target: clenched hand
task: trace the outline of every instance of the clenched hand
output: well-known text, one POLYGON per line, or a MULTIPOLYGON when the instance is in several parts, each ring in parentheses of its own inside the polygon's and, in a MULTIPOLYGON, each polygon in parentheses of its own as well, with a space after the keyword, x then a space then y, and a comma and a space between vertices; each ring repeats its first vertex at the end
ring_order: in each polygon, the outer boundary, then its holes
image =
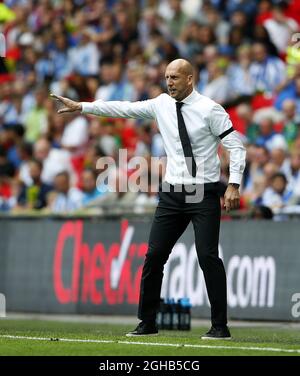
POLYGON ((233 185, 229 184, 226 190, 224 197, 225 202, 224 203, 224 207, 225 207, 227 212, 228 212, 233 209, 238 209, 240 205, 240 196, 238 187, 234 187, 233 185))

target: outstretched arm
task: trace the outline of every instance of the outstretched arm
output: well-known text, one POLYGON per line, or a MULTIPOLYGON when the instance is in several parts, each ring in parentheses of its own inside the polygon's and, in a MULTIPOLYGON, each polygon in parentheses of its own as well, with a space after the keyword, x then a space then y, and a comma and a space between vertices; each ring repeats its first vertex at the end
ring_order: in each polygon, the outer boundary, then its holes
POLYGON ((61 96, 51 94, 51 97, 57 100, 65 106, 59 110, 58 109, 58 113, 64 113, 69 112, 80 111, 86 114, 92 114, 106 117, 125 118, 148 119, 155 119, 154 103, 157 99, 153 99, 142 101, 133 102, 123 101, 107 101, 97 100, 93 102, 77 102, 61 96))

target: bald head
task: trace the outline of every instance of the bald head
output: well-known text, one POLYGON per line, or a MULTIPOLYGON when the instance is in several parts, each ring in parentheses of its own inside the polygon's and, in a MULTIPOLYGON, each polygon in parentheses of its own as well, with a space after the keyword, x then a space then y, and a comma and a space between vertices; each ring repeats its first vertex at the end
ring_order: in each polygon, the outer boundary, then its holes
POLYGON ((184 59, 175 59, 177 60, 173 60, 167 67, 167 68, 176 70, 181 72, 186 75, 192 75, 193 77, 193 68, 190 62, 184 59))
POLYGON ((176 59, 169 64, 166 69, 165 76, 168 89, 170 96, 177 101, 181 101, 191 93, 193 89, 193 68, 191 64, 187 60, 183 59, 176 59))

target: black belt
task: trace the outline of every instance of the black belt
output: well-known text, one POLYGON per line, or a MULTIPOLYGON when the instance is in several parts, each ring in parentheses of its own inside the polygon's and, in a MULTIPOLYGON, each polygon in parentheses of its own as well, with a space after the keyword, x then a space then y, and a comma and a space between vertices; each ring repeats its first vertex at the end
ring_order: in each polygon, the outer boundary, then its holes
POLYGON ((161 186, 165 184, 169 186, 170 188, 170 192, 183 192, 187 193, 191 192, 189 188, 199 186, 204 186, 204 191, 206 191, 215 190, 219 188, 219 182, 206 183, 202 184, 177 184, 173 185, 166 182, 163 182, 163 183, 159 185, 161 186))

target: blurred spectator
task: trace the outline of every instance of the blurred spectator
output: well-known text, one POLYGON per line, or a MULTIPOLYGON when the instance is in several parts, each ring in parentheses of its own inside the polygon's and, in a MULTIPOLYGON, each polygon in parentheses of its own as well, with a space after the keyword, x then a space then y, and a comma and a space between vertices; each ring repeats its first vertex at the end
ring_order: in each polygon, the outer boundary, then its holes
POLYGON ((254 94, 255 88, 253 78, 250 73, 251 57, 251 47, 248 45, 241 45, 237 50, 237 57, 238 61, 236 63, 232 63, 227 72, 229 79, 229 85, 231 89, 236 97, 245 96, 250 96, 254 94))
POLYGON ((71 71, 75 71, 81 75, 86 76, 97 75, 99 72, 99 66, 100 54, 98 49, 95 43, 91 41, 91 38, 88 30, 84 29, 79 36, 79 44, 70 50, 70 58, 69 56, 71 67, 71 71))
POLYGON ((284 116, 285 116, 283 126, 283 134, 288 144, 291 145, 296 138, 299 132, 300 128, 300 112, 298 115, 296 112, 296 105, 295 101, 287 99, 283 102, 282 108, 284 116))
POLYGON ((273 6, 272 11, 272 17, 264 21, 264 25, 268 32, 272 41, 280 53, 283 54, 286 52, 286 48, 288 44, 291 37, 292 33, 298 31, 299 25, 294 19, 285 16, 284 10, 286 7, 284 3, 280 3, 273 6))
POLYGON ((2 136, 1 134, 2 142, 5 146, 6 144, 7 153, 7 157, 9 161, 13 164, 16 169, 18 169, 21 161, 20 162, 19 156, 17 151, 18 145, 22 143, 23 138, 24 134, 24 127, 20 124, 16 124, 10 125, 4 124, 3 127, 2 136))
POLYGON ((49 194, 48 205, 50 210, 55 213, 66 213, 71 212, 78 209, 82 206, 83 197, 83 193, 77 188, 71 186, 70 177, 68 172, 64 171, 56 175, 54 179, 54 190, 50 196, 49 194))
POLYGON ((132 86, 122 75, 122 70, 121 66, 118 62, 104 61, 101 66, 101 85, 96 93, 96 99, 101 99, 105 101, 118 100, 131 100, 133 94, 133 90, 132 86))
POLYGON ((288 162, 289 162, 284 171, 288 180, 288 185, 287 189, 292 192, 291 203, 295 204, 300 203, 300 149, 294 149, 291 154, 291 156, 288 162))
POLYGON ((45 108, 45 101, 47 96, 47 92, 45 88, 39 88, 35 90, 35 105, 33 109, 28 112, 25 118, 25 127, 26 129, 25 134, 25 140, 33 143, 37 140, 39 136, 46 132, 47 126, 47 111, 45 108))
POLYGON ((3 147, 1 145, 0 147, 0 171, 2 176, 10 177, 10 178, 14 177, 15 172, 15 168, 13 164, 9 161, 7 157, 7 153, 3 147))
POLYGON ((258 6, 256 15, 255 19, 255 23, 259 25, 263 24, 265 21, 271 18, 272 18, 272 1, 270 0, 262 0, 258 2, 258 6))
POLYGON ((265 206, 261 205, 256 205, 258 206, 254 206, 252 213, 252 218, 256 220, 265 219, 269 220, 273 219, 273 213, 271 209, 265 206))
POLYGON ((52 147, 57 148, 61 148, 62 146, 62 137, 64 133, 66 122, 67 119, 59 114, 55 113, 51 113, 48 118, 48 126, 46 134, 47 139, 50 140, 52 147))
POLYGON ((138 39, 138 35, 137 24, 135 20, 130 17, 129 13, 129 9, 125 9, 125 3, 119 3, 119 9, 116 5, 115 10, 115 14, 114 12, 115 17, 117 33, 114 39, 116 50, 116 55, 121 58, 125 58, 124 57, 128 51, 130 46, 135 46, 138 39))
MULTIPOLYGON (((292 37, 288 46, 286 50, 286 56, 285 60, 287 65, 287 78, 286 82, 283 83, 283 88, 287 84, 292 80, 300 76, 300 51, 298 47, 299 47, 292 37)), ((297 33, 293 35, 297 35, 297 33)))
POLYGON ((270 159, 270 155, 268 149, 263 146, 255 145, 251 146, 247 148, 247 164, 249 164, 248 170, 247 178, 244 183, 244 189, 246 193, 252 190, 254 182, 258 176, 264 176, 264 171, 263 169, 265 165, 270 159))
POLYGON ((176 38, 178 38, 186 24, 188 19, 185 13, 183 12, 181 4, 181 0, 171 0, 169 1, 172 14, 172 15, 168 22, 168 30, 169 34, 176 38))
POLYGON ((20 188, 20 192, 17 201, 18 205, 17 209, 41 209, 47 206, 47 197, 50 191, 52 191, 53 187, 42 182, 41 179, 42 167, 42 163, 36 160, 30 160, 29 163, 29 173, 32 183, 29 185, 22 184, 20 188))
POLYGON ((249 42, 244 33, 242 28, 239 26, 232 26, 229 33, 228 43, 229 49, 230 50, 232 54, 236 54, 237 49, 242 45, 250 43, 249 42))
POLYGON ((269 117, 265 117, 260 121, 259 128, 259 134, 255 142, 258 145, 266 147, 268 150, 272 150, 273 148, 280 147, 287 149, 287 144, 282 134, 277 134, 274 130, 274 124, 273 119, 269 117))
POLYGON ((203 95, 205 95, 211 98, 220 104, 224 104, 232 98, 232 92, 229 84, 229 80, 225 73, 225 68, 222 64, 221 60, 217 61, 213 61, 209 63, 207 68, 208 74, 208 81, 206 85, 202 90, 203 95))
POLYGON ((278 56, 279 54, 278 50, 274 44, 271 40, 268 32, 266 28, 261 24, 258 24, 254 26, 253 35, 254 42, 262 43, 266 48, 267 53, 272 56, 278 56))
POLYGON ((71 179, 74 183, 74 172, 71 161, 70 153, 66 150, 54 148, 51 149, 51 145, 49 141, 45 138, 40 138, 34 145, 34 150, 33 152, 34 158, 38 160, 43 163, 42 180, 45 184, 53 185, 55 176, 61 172, 66 171, 71 175, 71 179))
POLYGON ((50 60, 52 61, 54 65, 53 68, 54 80, 58 80, 62 79, 66 77, 70 74, 72 70, 71 61, 69 54, 68 47, 68 38, 66 33, 59 33, 54 36, 53 46, 50 48, 49 55, 50 60))
POLYGON ((285 77, 285 66, 283 62, 279 58, 272 56, 268 55, 265 45, 261 43, 256 42, 252 47, 252 51, 254 60, 250 67, 250 73, 254 83, 255 90, 258 91, 272 93, 280 83, 284 81, 285 77))
POLYGON ((265 185, 264 189, 265 188, 271 185, 271 181, 273 176, 277 173, 281 172, 280 170, 281 164, 279 165, 274 162, 275 161, 270 160, 270 161, 266 163, 263 167, 263 174, 265 185))
POLYGON ((151 7, 146 7, 146 8, 142 10, 142 13, 140 19, 138 23, 139 41, 140 44, 144 46, 148 45, 150 41, 150 35, 155 31, 161 31, 161 29, 162 25, 161 20, 155 9, 151 7))
POLYGON ((249 143, 255 143, 255 142, 258 137, 259 133, 259 126, 253 119, 253 110, 249 104, 243 103, 239 105, 238 105, 236 109, 237 115, 238 117, 243 123, 244 132, 246 136, 249 143))
POLYGON ((242 32, 242 33, 247 39, 251 37, 252 33, 252 27, 251 20, 247 15, 245 12, 240 9, 235 9, 237 10, 234 10, 230 17, 230 24, 234 27, 239 27, 242 32))
POLYGON ((198 42, 200 31, 200 26, 198 22, 194 20, 193 20, 189 22, 188 23, 182 31, 177 45, 182 55, 189 59, 195 55, 197 54, 201 54, 203 50, 203 46, 198 42))
POLYGON ((0 211, 8 211, 14 206, 15 202, 14 194, 13 189, 13 178, 15 173, 15 169, 12 163, 8 161, 7 157, 6 152, 3 147, 2 148, 0 144, 0 211))
POLYGON ((32 158, 33 152, 32 144, 31 143, 27 143, 23 141, 23 142, 18 145, 17 150, 18 157, 20 161, 19 169, 18 174, 18 180, 26 185, 30 185, 32 182, 29 172, 29 162, 32 158))
POLYGON ((89 30, 92 41, 103 47, 104 44, 113 41, 117 31, 114 24, 114 19, 112 14, 108 12, 105 12, 100 15, 99 20, 100 20, 99 25, 96 26, 95 30, 89 30))
POLYGON ((85 206, 92 206, 95 200, 100 197, 106 194, 106 186, 102 183, 101 187, 97 187, 97 174, 95 170, 91 169, 85 169, 82 174, 82 188, 83 194, 82 205, 85 206))
POLYGON ((149 157, 151 154, 152 134, 151 126, 152 125, 148 124, 143 126, 138 129, 138 133, 139 137, 136 145, 135 154, 138 156, 149 157))
POLYGON ((77 115, 68 117, 69 122, 67 122, 64 128, 61 138, 61 146, 65 149, 69 151, 74 154, 79 154, 83 152, 88 140, 88 123, 86 117, 77 115))
POLYGON ((251 190, 247 191, 244 192, 243 197, 246 203, 249 207, 253 206, 260 205, 262 201, 262 196, 266 188, 267 184, 267 180, 266 176, 262 175, 256 175, 253 180, 251 190))
POLYGON ((158 202, 158 196, 157 194, 158 190, 158 186, 154 184, 153 183, 153 177, 151 173, 140 176, 142 181, 143 180, 144 185, 142 188, 142 192, 139 192, 134 204, 134 209, 133 209, 135 213, 142 213, 146 211, 150 208, 150 209, 156 207, 156 206, 158 202))
POLYGON ((241 11, 247 15, 250 20, 254 15, 256 10, 256 1, 254 0, 229 0, 225 2, 225 5, 222 4, 222 1, 218 0, 213 0, 213 3, 216 3, 217 6, 221 6, 221 5, 225 7, 225 13, 227 17, 232 15, 232 13, 238 10, 241 11))
POLYGON ((274 105, 278 110, 282 110, 282 107, 283 103, 286 99, 290 99, 294 101, 296 105, 296 110, 297 114, 300 114, 300 76, 298 77, 297 77, 289 83, 279 92, 274 105))
MULTIPOLYGON (((230 28, 230 23, 222 18, 220 13, 217 10, 217 9, 212 6, 206 6, 204 11, 204 7, 203 6, 202 16, 199 20, 201 23, 208 24, 214 31, 218 44, 222 46, 222 45, 226 45, 228 44, 228 40, 230 28)), ((195 17, 197 17, 196 12, 194 16, 195 17)))
POLYGON ((24 119, 24 113, 23 108, 22 95, 18 91, 18 85, 8 84, 2 88, 2 95, 0 95, 0 99, 2 99, 0 106, 0 119, 2 118, 3 123, 7 125, 12 125, 16 124, 23 123, 24 119))
POLYGON ((287 186, 287 180, 284 174, 280 173, 277 173, 272 176, 271 181, 271 185, 265 191, 262 197, 262 205, 269 207, 275 213, 277 212, 286 205, 291 195, 291 192, 286 190, 287 186))
POLYGON ((288 163, 288 157, 287 148, 281 147, 274 147, 270 152, 270 162, 274 164, 280 171, 284 173, 287 167, 288 163))
POLYGON ((90 133, 95 140, 96 140, 97 144, 104 154, 105 155, 114 157, 117 151, 119 145, 118 138, 116 132, 116 123, 111 119, 107 119, 99 121, 100 120, 96 119, 92 121, 90 129, 90 133))
MULTIPOLYGON (((165 68, 171 60, 180 57, 189 58, 195 69, 195 86, 202 93, 209 96, 226 107, 235 128, 247 142, 247 164, 241 189, 242 201, 250 209, 254 205, 253 218, 268 216, 268 208, 262 205, 262 196, 266 188, 270 188, 272 175, 284 172, 288 182, 287 190, 293 193, 286 205, 298 205, 300 201, 300 188, 297 150, 300 150, 299 120, 300 108, 300 52, 291 36, 299 30, 299 2, 292 0, 285 2, 268 0, 217 0, 107 1, 103 0, 55 1, 25 1, 0 2, 0 30, 5 36, 7 44, 6 59, 0 59, 0 145, 2 166, 0 170, 0 191, 2 210, 9 210, 16 202, 19 184, 28 187, 35 185, 30 173, 30 161, 33 157, 42 163, 41 184, 54 184, 55 176, 64 171, 68 171, 69 187, 83 187, 87 196, 97 194, 92 188, 95 178, 92 173, 101 157, 117 158, 119 148, 127 149, 128 160, 135 156, 144 156, 150 169, 150 156, 165 157, 164 146, 155 122, 130 119, 104 119, 76 114, 69 117, 57 115, 54 101, 49 100, 49 91, 84 102, 96 99, 140 101, 155 97, 166 91, 165 68)), ((128 194, 117 189, 95 198, 95 206, 116 205, 134 205, 136 199, 138 211, 143 213, 143 205, 155 199, 155 195, 142 192, 128 194)), ((112 185, 133 175, 138 168, 132 164, 123 169, 117 162, 116 171, 112 170, 112 185)), ((228 154, 220 147, 221 180, 225 188, 228 181, 228 154)), ((164 174, 162 166, 159 178, 164 174)))
POLYGON ((156 125, 157 124, 153 125, 154 130, 152 140, 151 151, 151 155, 154 157, 162 157, 166 155, 162 138, 160 134, 157 129, 156 125))

